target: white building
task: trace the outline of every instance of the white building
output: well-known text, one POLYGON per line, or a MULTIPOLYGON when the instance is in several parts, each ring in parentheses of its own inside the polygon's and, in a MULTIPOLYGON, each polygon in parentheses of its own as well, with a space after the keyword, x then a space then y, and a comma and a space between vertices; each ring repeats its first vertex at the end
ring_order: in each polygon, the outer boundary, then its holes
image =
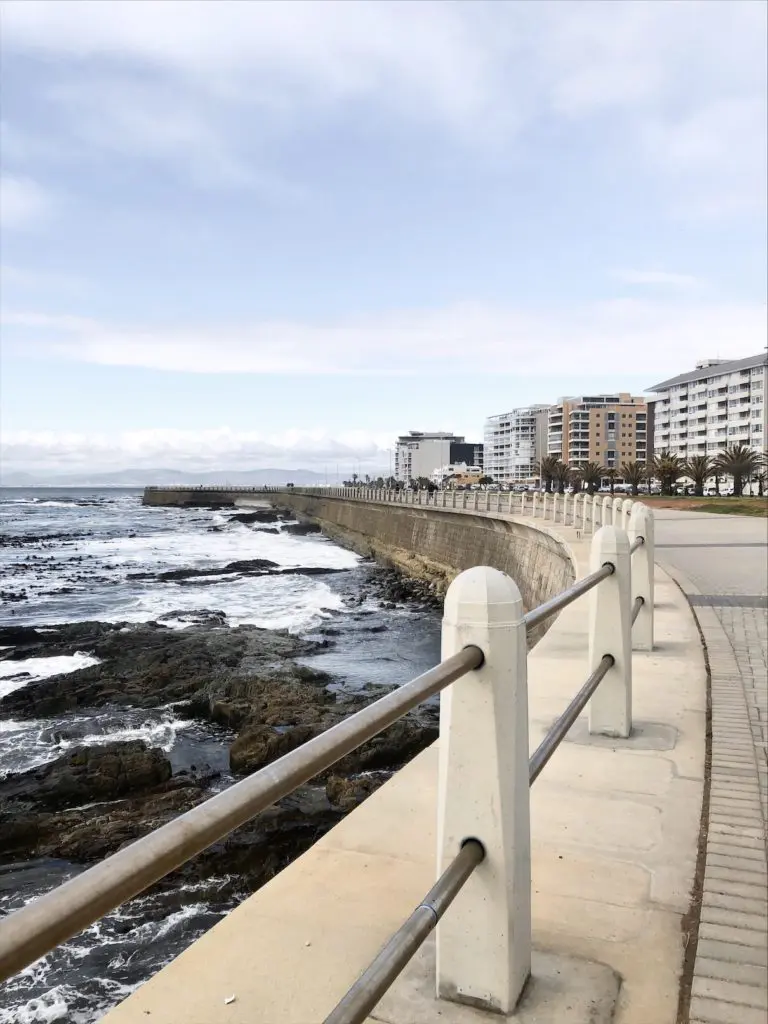
POLYGON ((684 458, 699 455, 715 456, 726 447, 745 445, 762 452, 768 448, 768 416, 765 397, 768 386, 768 356, 764 354, 733 361, 719 360, 704 360, 694 369, 649 388, 659 396, 650 406, 653 410, 653 446, 655 454, 665 450, 684 458))
POLYGON ((498 483, 516 483, 531 482, 539 477, 539 462, 547 454, 547 438, 549 405, 534 405, 529 407, 514 409, 507 413, 491 416, 486 419, 484 434, 484 472, 498 483))
POLYGON ((462 461, 474 463, 480 460, 476 457, 482 454, 481 446, 466 442, 465 438, 446 431, 427 432, 411 431, 407 434, 398 437, 395 448, 395 479, 408 483, 419 478, 431 479, 433 473, 442 467, 462 461))
POLYGON ((469 465, 465 462, 459 462, 450 464, 440 467, 433 472, 431 476, 432 482, 438 486, 445 484, 451 477, 461 480, 470 477, 479 479, 483 474, 483 470, 481 466, 477 465, 473 466, 469 465))

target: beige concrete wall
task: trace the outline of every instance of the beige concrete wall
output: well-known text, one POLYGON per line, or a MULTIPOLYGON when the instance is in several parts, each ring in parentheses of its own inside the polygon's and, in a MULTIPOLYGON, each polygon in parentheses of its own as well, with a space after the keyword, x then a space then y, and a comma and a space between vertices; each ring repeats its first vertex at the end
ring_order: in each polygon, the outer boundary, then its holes
POLYGON ((570 547, 554 533, 523 520, 507 516, 496 518, 464 511, 394 505, 282 491, 278 499, 280 503, 319 523, 324 533, 332 539, 359 552, 396 565, 410 575, 433 580, 441 593, 459 572, 477 565, 492 566, 505 572, 518 582, 526 609, 537 606, 569 586, 575 580, 575 565, 570 547))

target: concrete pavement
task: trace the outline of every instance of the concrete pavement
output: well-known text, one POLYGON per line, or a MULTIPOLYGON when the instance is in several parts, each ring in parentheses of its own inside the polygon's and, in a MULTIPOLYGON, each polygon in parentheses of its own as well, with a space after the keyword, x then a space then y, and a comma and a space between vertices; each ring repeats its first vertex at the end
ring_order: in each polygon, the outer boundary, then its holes
POLYGON ((711 778, 705 814, 706 839, 698 929, 693 928, 693 966, 689 1013, 691 1024, 764 1024, 768 1007, 768 876, 766 871, 768 806, 768 610, 768 519, 715 515, 659 509, 656 514, 657 557, 685 592, 699 623, 708 656, 711 698, 711 778))
MULTIPOLYGON (((531 796, 532 834, 533 936, 537 965, 560 958, 560 966, 548 972, 541 965, 516 1022, 615 1022, 619 1024, 675 1024, 683 956, 683 926, 695 871, 704 773, 706 674, 698 632, 683 595, 662 571, 656 573, 656 649, 633 659, 635 731, 627 741, 589 736, 583 715, 535 784, 531 796), (589 978, 586 994, 571 978, 589 978)), ((433 744, 303 855, 107 1016, 108 1024, 179 1024, 308 1024, 320 1022, 430 888, 435 878, 437 749, 433 744)), ((532 751, 587 677, 588 598, 566 608, 529 657, 530 742, 532 751)), ((418 981, 428 947, 391 989, 369 1019, 383 1024, 488 1019, 474 1011, 448 1017, 418 981), (426 992, 426 1003, 413 1005, 416 991, 426 992)), ((589 546, 572 528, 554 527, 571 545, 582 576, 587 570, 589 546)))

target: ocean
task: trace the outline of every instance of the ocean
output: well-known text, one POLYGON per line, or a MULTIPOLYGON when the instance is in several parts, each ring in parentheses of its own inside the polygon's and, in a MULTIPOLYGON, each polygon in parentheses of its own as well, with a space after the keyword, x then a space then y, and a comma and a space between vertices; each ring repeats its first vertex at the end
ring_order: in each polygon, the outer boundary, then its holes
MULTIPOLYGON (((42 633, 64 623, 157 623, 177 632, 190 628, 212 614, 229 628, 250 625, 310 639, 332 635, 324 650, 307 658, 307 664, 330 674, 335 690, 358 694, 371 684, 387 686, 404 682, 439 661, 439 614, 433 608, 382 601, 371 586, 372 565, 319 535, 291 535, 282 523, 267 525, 234 521, 233 510, 150 508, 142 506, 140 491, 0 489, 0 627, 34 626, 42 633), (282 569, 336 570, 328 575, 275 574, 256 576, 225 569, 233 563, 265 558, 282 569), (208 573, 177 581, 161 576, 178 570, 208 573)), ((221 876, 219 899, 216 878, 156 892, 138 897, 30 967, 0 989, 0 1024, 35 1024, 61 1021, 91 1024, 212 925, 246 895, 231 877, 221 876)), ((138 739, 166 753, 175 773, 200 764, 216 774, 218 789, 231 783, 227 750, 233 734, 185 713, 184 707, 105 706, 16 719, 3 710, 3 698, 41 680, 73 673, 99 661, 89 649, 19 660, 7 642, 0 651, 0 779, 50 763, 72 748, 138 739)), ((0 917, 20 907, 83 868, 56 857, 3 864, 0 856, 0 917)))

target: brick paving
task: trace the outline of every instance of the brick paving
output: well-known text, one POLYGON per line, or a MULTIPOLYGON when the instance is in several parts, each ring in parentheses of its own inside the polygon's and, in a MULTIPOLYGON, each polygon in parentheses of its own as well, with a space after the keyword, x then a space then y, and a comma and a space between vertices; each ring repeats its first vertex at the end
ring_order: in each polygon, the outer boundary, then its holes
MULTIPOLYGON (((768 1011, 768 617, 763 576, 768 550, 762 543, 762 554, 753 553, 755 573, 748 581, 746 564, 739 566, 740 580, 725 564, 727 544, 709 534, 693 570, 685 563, 682 576, 673 541, 658 552, 688 595, 703 634, 711 673, 711 774, 706 845, 706 860, 689 1013, 689 1024, 766 1024, 768 1011)), ((721 527, 732 532, 738 523, 721 527)))

